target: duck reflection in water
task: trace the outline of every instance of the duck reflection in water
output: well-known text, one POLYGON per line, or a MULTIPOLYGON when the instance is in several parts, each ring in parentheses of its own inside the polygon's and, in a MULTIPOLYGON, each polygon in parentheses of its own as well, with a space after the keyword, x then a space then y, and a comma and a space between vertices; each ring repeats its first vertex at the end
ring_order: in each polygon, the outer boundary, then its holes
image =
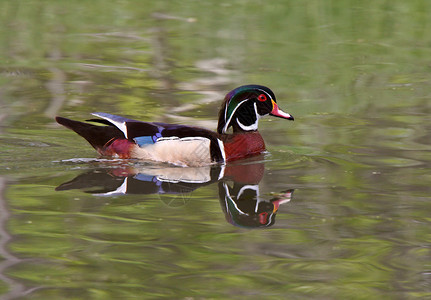
POLYGON ((264 162, 252 162, 247 164, 229 165, 219 165, 195 168, 164 167, 156 168, 150 168, 138 165, 109 168, 94 169, 58 186, 57 191, 76 189, 80 189, 98 196, 112 196, 128 194, 159 194, 162 201, 169 206, 183 206, 187 200, 186 195, 200 187, 218 182, 220 204, 227 221, 233 225, 246 228, 268 227, 274 224, 276 214, 280 205, 290 201, 293 190, 289 190, 277 193, 270 199, 266 199, 259 194, 259 183, 262 179, 264 172, 264 162), (175 194, 180 195, 174 201, 169 197, 162 197, 167 194, 175 194))

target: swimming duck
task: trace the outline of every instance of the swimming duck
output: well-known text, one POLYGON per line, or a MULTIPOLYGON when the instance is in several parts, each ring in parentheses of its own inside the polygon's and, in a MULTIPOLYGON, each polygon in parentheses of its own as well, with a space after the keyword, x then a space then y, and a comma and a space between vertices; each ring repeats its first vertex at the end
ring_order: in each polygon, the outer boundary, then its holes
POLYGON ((290 120, 294 120, 293 116, 281 110, 277 104, 275 95, 269 88, 259 85, 243 85, 229 92, 225 97, 220 110, 218 124, 216 132, 200 127, 154 122, 144 122, 106 113, 99 112, 91 114, 101 119, 86 120, 95 124, 77 121, 61 117, 55 117, 58 123, 74 131, 86 139, 101 155, 127 159, 132 158, 147 161, 165 162, 181 166, 201 166, 216 163, 224 163, 260 154, 265 151, 265 145, 262 137, 258 131, 258 121, 262 116, 270 115, 290 120), (232 132, 227 131, 232 127, 232 132))

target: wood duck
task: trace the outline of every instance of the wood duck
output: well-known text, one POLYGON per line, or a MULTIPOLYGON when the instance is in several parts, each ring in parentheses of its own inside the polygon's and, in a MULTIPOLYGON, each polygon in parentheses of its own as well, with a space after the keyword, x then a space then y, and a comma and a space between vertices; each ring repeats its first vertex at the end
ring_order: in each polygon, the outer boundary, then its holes
POLYGON ((55 117, 58 123, 74 131, 86 139, 101 155, 122 158, 133 158, 146 161, 165 162, 181 166, 201 166, 216 163, 224 163, 260 154, 265 151, 265 145, 262 137, 258 131, 258 121, 262 116, 270 115, 290 120, 294 120, 293 116, 283 111, 278 107, 274 93, 267 87, 259 85, 244 85, 233 90, 226 95, 219 113, 217 132, 202 128, 184 125, 137 121, 106 113, 99 112, 91 114, 100 118, 87 120, 89 122, 98 123, 98 125, 76 121, 61 117, 55 117), (232 126, 232 133, 227 132, 232 126))

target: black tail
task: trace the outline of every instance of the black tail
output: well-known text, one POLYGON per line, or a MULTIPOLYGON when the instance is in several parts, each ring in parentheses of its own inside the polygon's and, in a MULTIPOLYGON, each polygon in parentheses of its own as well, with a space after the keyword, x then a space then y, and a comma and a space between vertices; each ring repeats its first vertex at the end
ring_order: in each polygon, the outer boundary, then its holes
POLYGON ((100 126, 82 122, 76 121, 61 117, 55 117, 56 121, 60 124, 74 131, 78 134, 84 138, 97 150, 101 149, 108 142, 113 139, 120 138, 125 138, 124 134, 116 127, 112 125, 106 126, 100 126))

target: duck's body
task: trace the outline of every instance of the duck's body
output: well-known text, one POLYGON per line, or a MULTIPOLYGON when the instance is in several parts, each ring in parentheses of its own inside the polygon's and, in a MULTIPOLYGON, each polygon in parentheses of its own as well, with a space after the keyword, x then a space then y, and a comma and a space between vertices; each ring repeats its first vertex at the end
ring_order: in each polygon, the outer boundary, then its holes
POLYGON ((60 117, 56 118, 57 122, 73 130, 87 140, 101 155, 123 158, 133 158, 148 161, 166 162, 184 166, 198 166, 216 163, 223 163, 256 155, 265 151, 265 145, 262 137, 257 130, 257 122, 260 117, 269 114, 287 119, 293 120, 292 116, 281 111, 276 104, 274 94, 266 87, 255 85, 241 86, 227 94, 219 116, 218 131, 214 132, 203 128, 172 124, 143 122, 105 113, 92 113, 101 119, 88 120, 108 126, 101 126, 72 120, 60 117), (234 133, 228 134, 227 129, 232 126, 234 133))

